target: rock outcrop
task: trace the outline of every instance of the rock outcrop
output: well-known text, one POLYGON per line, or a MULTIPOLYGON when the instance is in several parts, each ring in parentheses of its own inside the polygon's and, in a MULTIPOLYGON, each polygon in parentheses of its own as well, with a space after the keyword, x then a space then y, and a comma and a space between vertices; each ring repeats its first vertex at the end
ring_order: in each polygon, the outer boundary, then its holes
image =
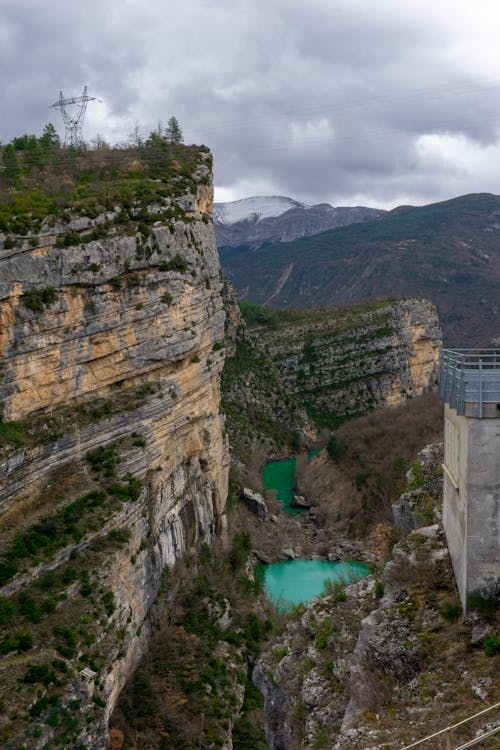
MULTIPOLYGON (((300 615, 289 622, 283 632, 261 656, 254 671, 254 681, 263 694, 266 735, 271 750, 330 748, 334 750, 358 750, 402 747, 479 712, 500 699, 495 673, 497 666, 488 644, 498 641, 492 632, 498 624, 494 611, 489 614, 489 624, 477 614, 463 621, 444 533, 440 521, 441 498, 437 490, 442 481, 439 471, 441 445, 435 444, 421 452, 409 478, 410 484, 418 478, 420 496, 413 509, 415 529, 395 545, 383 570, 327 597, 312 603, 300 615)), ((493 726, 493 719, 487 713, 472 724, 454 730, 453 741, 460 745, 493 726)))
MULTIPOLYGON (((5 630, 2 652, 9 665, 1 686, 6 696, 23 676, 26 653, 19 660, 8 639, 29 628, 28 661, 49 668, 55 658, 63 662, 56 692, 49 678, 40 694, 26 681, 0 727, 1 745, 37 728, 29 747, 43 747, 51 736, 66 733, 64 716, 71 699, 82 702, 69 736, 96 750, 105 747, 106 720, 144 647, 149 629, 148 612, 160 589, 163 571, 200 540, 208 541, 224 531, 228 460, 220 411, 219 381, 224 359, 224 314, 219 263, 211 219, 212 193, 209 152, 200 148, 189 180, 174 176, 159 202, 145 206, 138 197, 116 206, 94 218, 70 216, 66 222, 45 220, 39 232, 18 239, 16 249, 0 249, 0 393, 4 422, 0 427, 0 595, 11 595, 14 605, 5 630), (40 600, 40 591, 49 591, 53 605, 45 597, 39 615, 29 617, 22 602, 40 600), (78 671, 87 664, 95 674, 89 687, 78 671)), ((144 193, 154 180, 143 177, 144 193)))
POLYGON ((438 317, 433 305, 421 298, 334 310, 304 316, 275 332, 271 329, 258 332, 263 346, 267 347, 290 394, 297 395, 313 416, 330 414, 338 416, 363 412, 372 408, 395 405, 436 386, 441 345, 441 334, 438 317))
POLYGON ((222 259, 230 255, 235 248, 238 252, 254 250, 272 242, 286 242, 299 237, 314 235, 327 230, 351 224, 375 220, 387 212, 383 210, 360 206, 354 207, 334 207, 325 203, 311 206, 302 204, 288 198, 272 196, 267 198, 251 198, 224 204, 215 204, 215 231, 222 259))
POLYGON ((307 443, 314 442, 317 427, 335 427, 346 418, 363 414, 377 408, 397 405, 415 396, 436 388, 442 339, 436 308, 428 301, 418 298, 396 301, 381 301, 338 308, 271 310, 257 308, 249 325, 239 332, 236 349, 227 359, 223 379, 223 397, 235 456, 248 454, 256 442, 264 445, 269 454, 285 443, 294 451, 303 439, 307 443))

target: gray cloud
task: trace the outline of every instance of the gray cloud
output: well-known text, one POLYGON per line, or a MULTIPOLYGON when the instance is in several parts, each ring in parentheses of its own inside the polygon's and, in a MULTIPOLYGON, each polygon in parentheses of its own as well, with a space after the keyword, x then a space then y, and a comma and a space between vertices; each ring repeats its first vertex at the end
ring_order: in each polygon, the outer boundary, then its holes
POLYGON ((0 140, 4 142, 23 132, 39 132, 49 119, 62 131, 58 113, 48 109, 61 88, 67 96, 78 94, 86 83, 90 93, 104 101, 89 105, 85 133, 89 140, 98 132, 113 142, 124 140, 137 119, 146 133, 174 113, 184 128, 186 142, 203 142, 213 148, 219 199, 234 199, 262 192, 286 194, 310 202, 328 201, 338 205, 360 202, 387 207, 404 202, 423 203, 473 191, 498 191, 500 172, 500 73, 495 34, 500 14, 493 0, 478 0, 472 8, 467 2, 391 0, 311 0, 307 5, 297 0, 163 0, 115 0, 68 3, 61 0, 3 0, 0 18, 0 140))

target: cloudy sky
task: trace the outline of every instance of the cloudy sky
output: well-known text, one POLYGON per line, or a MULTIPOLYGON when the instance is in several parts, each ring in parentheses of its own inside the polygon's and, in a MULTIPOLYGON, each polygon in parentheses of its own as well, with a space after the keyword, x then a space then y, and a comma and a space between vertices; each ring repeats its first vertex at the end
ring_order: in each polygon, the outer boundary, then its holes
POLYGON ((186 142, 206 143, 213 150, 217 201, 232 200, 253 195, 284 194, 309 203, 326 201, 336 205, 367 205, 389 208, 403 203, 422 204, 470 192, 500 192, 500 4, 493 0, 211 0, 0 0, 0 141, 4 143, 25 131, 41 134, 44 123, 52 121, 63 134, 59 111, 47 109, 62 89, 66 97, 80 94, 86 83, 90 93, 103 101, 89 103, 84 134, 88 142, 98 133, 112 143, 126 140, 138 121, 145 136, 158 123, 174 115, 180 120, 186 142))

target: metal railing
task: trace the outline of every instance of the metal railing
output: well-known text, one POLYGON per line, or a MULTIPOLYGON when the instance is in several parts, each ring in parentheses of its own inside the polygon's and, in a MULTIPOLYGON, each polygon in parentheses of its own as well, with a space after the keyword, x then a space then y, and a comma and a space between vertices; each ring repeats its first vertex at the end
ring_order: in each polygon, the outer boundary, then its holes
POLYGON ((500 702, 493 705, 455 724, 445 728, 426 737, 402 748, 401 750, 409 750, 417 747, 433 739, 433 748, 438 748, 434 741, 443 739, 446 745, 440 745, 447 750, 465 750, 479 744, 486 739, 500 734, 500 725, 498 716, 494 721, 495 726, 485 731, 463 744, 452 746, 453 739, 452 734, 454 730, 467 724, 491 711, 500 708, 500 702))
MULTIPOLYGON (((465 414, 465 404, 473 405, 467 410, 468 416, 483 418, 484 404, 493 403, 500 404, 500 349, 465 349, 463 350, 442 350, 439 392, 441 400, 449 404, 461 416, 465 414)), ((500 406, 498 415, 500 418, 500 406)))

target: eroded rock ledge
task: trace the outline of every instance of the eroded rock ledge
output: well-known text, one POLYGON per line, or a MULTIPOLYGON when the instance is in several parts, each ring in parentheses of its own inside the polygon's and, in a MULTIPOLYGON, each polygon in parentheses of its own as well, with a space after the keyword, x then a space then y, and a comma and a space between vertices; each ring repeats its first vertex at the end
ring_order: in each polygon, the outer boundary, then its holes
POLYGON ((149 209, 148 227, 123 234, 118 216, 125 210, 119 206, 104 215, 45 226, 39 237, 25 238, 15 250, 0 250, 0 398, 6 423, 0 448, 0 512, 1 594, 11 596, 14 608, 7 619, 1 663, 3 698, 16 691, 16 701, 0 726, 1 746, 17 748, 26 729, 32 748, 43 747, 51 736, 67 732, 75 747, 82 741, 87 748, 104 748, 108 717, 148 638, 148 611, 159 591, 163 572, 200 539, 208 541, 224 531, 228 461, 220 411, 219 379, 224 360, 224 314, 218 256, 211 219, 212 187, 208 152, 201 148, 189 188, 149 209), (50 667, 56 659, 62 672, 42 686, 22 682, 27 657, 30 664, 50 667), (105 223, 108 235, 78 245, 59 239, 79 231, 82 237, 105 223), (32 640, 24 654, 7 638, 28 629, 32 640), (70 720, 66 716, 73 699, 79 707, 70 720), (79 672, 86 665, 94 675, 83 679, 79 672))

